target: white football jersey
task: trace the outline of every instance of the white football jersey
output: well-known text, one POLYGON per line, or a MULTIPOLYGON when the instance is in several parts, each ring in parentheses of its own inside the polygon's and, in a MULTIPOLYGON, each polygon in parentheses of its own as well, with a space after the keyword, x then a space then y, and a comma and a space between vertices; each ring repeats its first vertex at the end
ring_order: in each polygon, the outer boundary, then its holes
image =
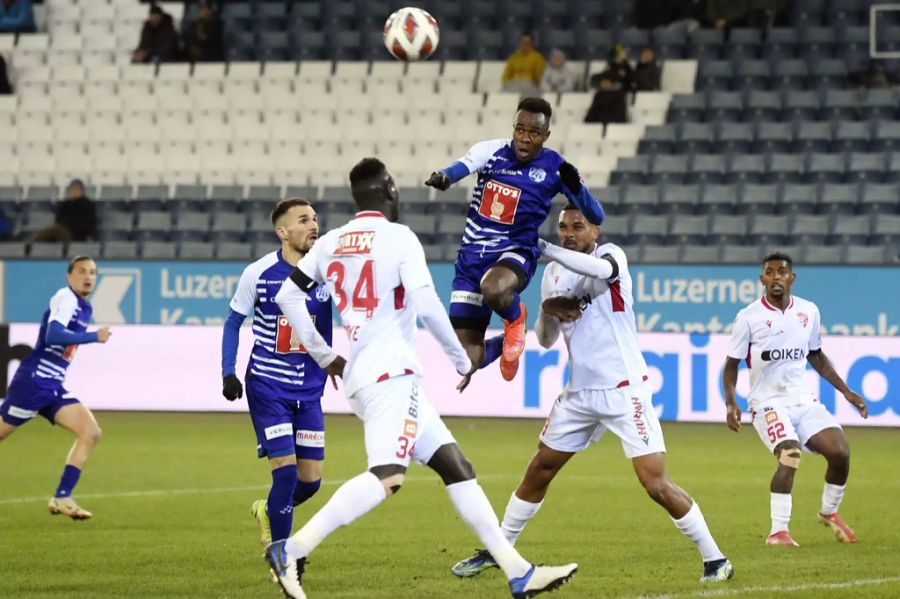
POLYGON ((821 349, 819 310, 815 304, 793 295, 789 305, 784 312, 773 306, 763 297, 741 310, 735 320, 728 351, 728 357, 746 361, 750 371, 751 386, 748 401, 751 407, 757 402, 776 399, 786 405, 814 403, 815 399, 805 380, 808 352, 821 349))
POLYGON ((648 370, 638 342, 632 291, 632 279, 624 251, 612 243, 595 246, 591 255, 597 258, 606 255, 612 256, 618 265, 618 276, 611 280, 584 276, 573 272, 556 262, 551 262, 545 270, 542 281, 542 299, 558 296, 581 297, 583 316, 574 322, 560 324, 568 350, 571 375, 567 388, 571 391, 586 389, 613 389, 647 381, 648 370))
POLYGON ((408 303, 406 294, 425 286, 433 286, 422 246, 415 234, 405 225, 390 222, 379 212, 359 212, 355 218, 319 239, 298 265, 301 271, 317 282, 327 282, 328 288, 350 342, 350 353, 344 375, 345 392, 350 396, 361 388, 394 376, 423 373, 416 352, 416 313, 408 303))

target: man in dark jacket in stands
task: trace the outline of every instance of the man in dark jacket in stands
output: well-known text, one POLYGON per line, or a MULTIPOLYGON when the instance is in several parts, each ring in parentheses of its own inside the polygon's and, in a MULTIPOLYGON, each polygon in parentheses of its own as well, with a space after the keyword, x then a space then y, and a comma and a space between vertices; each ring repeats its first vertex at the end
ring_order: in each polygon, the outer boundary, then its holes
POLYGON ((97 227, 95 206, 91 200, 86 197, 84 184, 80 179, 75 179, 67 185, 65 198, 57 203, 55 224, 36 233, 29 241, 36 242, 54 242, 87 241, 95 239, 97 235, 97 227))
POLYGON ((180 51, 178 34, 175 28, 172 17, 156 5, 151 5, 149 16, 142 29, 139 44, 133 55, 132 62, 137 63, 166 62, 173 62, 180 59, 180 51))
POLYGON ((599 79, 599 88, 585 117, 585 123, 623 123, 628 122, 627 109, 627 91, 619 85, 609 76, 604 73, 599 79))
POLYGON ((190 23, 184 32, 185 46, 188 59, 193 62, 214 62, 223 60, 222 31, 222 23, 212 6, 209 0, 201 2, 197 17, 190 23))

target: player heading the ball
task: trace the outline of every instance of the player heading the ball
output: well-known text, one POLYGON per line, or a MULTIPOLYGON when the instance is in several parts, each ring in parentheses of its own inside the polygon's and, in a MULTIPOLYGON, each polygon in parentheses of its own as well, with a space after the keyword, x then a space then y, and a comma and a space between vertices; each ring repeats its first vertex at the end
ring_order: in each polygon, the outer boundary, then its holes
POLYGON ((55 494, 47 506, 52 514, 62 514, 77 520, 90 519, 92 514, 78 505, 71 496, 86 463, 100 439, 101 431, 91 411, 63 387, 67 370, 75 356, 79 345, 91 343, 106 343, 111 334, 109 327, 101 327, 95 332, 87 332, 93 309, 87 299, 95 287, 97 276, 97 265, 90 256, 77 256, 70 261, 67 271, 68 286, 60 289, 53 296, 42 318, 37 341, 31 354, 21 362, 14 376, 5 400, 0 407, 0 441, 4 440, 24 424, 39 414, 51 422, 72 432, 77 438, 67 457, 65 467, 55 494))
POLYGON ((526 309, 519 296, 533 277, 540 254, 537 244, 539 228, 549 213, 553 197, 561 192, 583 212, 591 223, 599 225, 604 221, 604 212, 582 181, 576 168, 556 152, 543 146, 550 135, 551 106, 545 99, 532 97, 521 100, 518 105, 511 139, 498 139, 475 144, 466 155, 446 168, 432 173, 425 184, 443 191, 473 172, 478 174, 455 267, 450 306, 450 320, 471 361, 482 369, 501 357, 500 369, 505 380, 512 380, 518 370, 518 363, 525 346, 526 309), (497 313, 505 322, 504 334, 485 341, 485 335, 492 313, 497 313))
POLYGON ((837 420, 814 396, 804 381, 807 363, 845 397, 866 419, 867 407, 862 397, 847 386, 822 350, 819 309, 814 303, 791 294, 791 288, 796 278, 791 257, 782 253, 773 253, 763 259, 760 281, 765 288, 765 295, 741 310, 735 320, 723 374, 728 427, 737 432, 741 427, 741 409, 736 400, 736 385, 740 360, 745 360, 750 371, 750 388, 748 403, 752 423, 764 445, 778 460, 770 486, 771 529, 766 545, 797 547, 788 530, 792 507, 791 493, 795 474, 801 462, 801 450, 822 454, 827 463, 819 522, 832 529, 837 540, 843 543, 855 543, 857 536, 838 514, 848 478, 850 457, 848 443, 837 420))

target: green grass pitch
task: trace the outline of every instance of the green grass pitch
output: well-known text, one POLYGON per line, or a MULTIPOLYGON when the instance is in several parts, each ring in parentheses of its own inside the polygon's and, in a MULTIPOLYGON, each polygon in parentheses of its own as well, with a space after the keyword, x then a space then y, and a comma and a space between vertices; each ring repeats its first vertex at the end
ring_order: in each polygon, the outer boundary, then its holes
MULTIPOLYGON (((551 489, 543 508, 520 539, 519 548, 528 560, 545 563, 580 562, 579 574, 552 597, 740 596, 773 597, 900 597, 900 478, 895 460, 900 453, 900 431, 847 429, 853 455, 849 487, 841 513, 861 537, 857 546, 840 546, 815 519, 820 502, 824 460, 805 454, 795 483, 792 534, 802 546, 797 550, 763 546, 769 525, 768 479, 775 464, 748 426, 737 436, 722 425, 664 424, 670 474, 699 502, 718 542, 734 563, 736 578, 724 586, 700 587, 700 557, 663 511, 644 496, 616 439, 611 437, 571 461, 551 489)), ((268 581, 249 504, 267 491, 267 465, 255 458, 255 443, 247 415, 99 413, 104 437, 74 496, 95 516, 84 523, 49 515, 44 504, 56 485, 70 437, 42 422, 32 422, 0 445, 0 597, 218 597, 278 597, 278 588, 268 581)), ((455 514, 436 475, 415 465, 402 492, 351 526, 332 535, 311 557, 304 585, 311 598, 507 598, 503 577, 494 569, 471 581, 452 578, 448 568, 479 544, 455 514)), ((448 424, 479 473, 481 483, 500 516, 533 450, 541 421, 448 419, 448 424)), ((326 501, 339 483, 365 468, 360 422, 350 416, 328 417, 325 483, 318 495, 296 511, 295 529, 326 501)))

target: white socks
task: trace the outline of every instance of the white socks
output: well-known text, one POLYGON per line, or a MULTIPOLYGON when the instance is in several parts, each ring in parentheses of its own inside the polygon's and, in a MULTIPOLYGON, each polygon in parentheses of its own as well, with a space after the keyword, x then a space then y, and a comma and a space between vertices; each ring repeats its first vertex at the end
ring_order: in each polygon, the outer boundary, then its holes
POLYGON ((829 515, 837 512, 845 491, 846 485, 836 485, 825 482, 822 497, 822 508, 821 513, 825 515, 829 515))
POLYGON ((501 526, 502 532, 510 544, 514 545, 528 521, 535 515, 540 508, 543 502, 533 503, 518 498, 514 492, 511 496, 507 506, 501 526))
POLYGON ((499 527, 495 513, 477 480, 473 479, 445 486, 450 498, 457 512, 467 525, 477 536, 509 579, 518 578, 525 575, 531 569, 531 564, 521 556, 504 536, 499 527))
POLYGON ((308 556, 324 539, 338 528, 348 525, 380 504, 386 497, 386 493, 380 480, 373 474, 367 471, 346 482, 336 491, 325 505, 295 534, 286 542, 286 550, 293 559, 308 556))
POLYGON ((788 493, 776 493, 772 492, 770 501, 771 519, 772 522, 770 534, 774 534, 780 531, 788 531, 788 525, 790 520, 792 507, 792 496, 788 493))
POLYGON ((726 556, 719 549, 710 532, 698 505, 694 502, 688 512, 681 518, 673 521, 680 531, 694 543, 700 552, 704 562, 722 559, 726 556))

